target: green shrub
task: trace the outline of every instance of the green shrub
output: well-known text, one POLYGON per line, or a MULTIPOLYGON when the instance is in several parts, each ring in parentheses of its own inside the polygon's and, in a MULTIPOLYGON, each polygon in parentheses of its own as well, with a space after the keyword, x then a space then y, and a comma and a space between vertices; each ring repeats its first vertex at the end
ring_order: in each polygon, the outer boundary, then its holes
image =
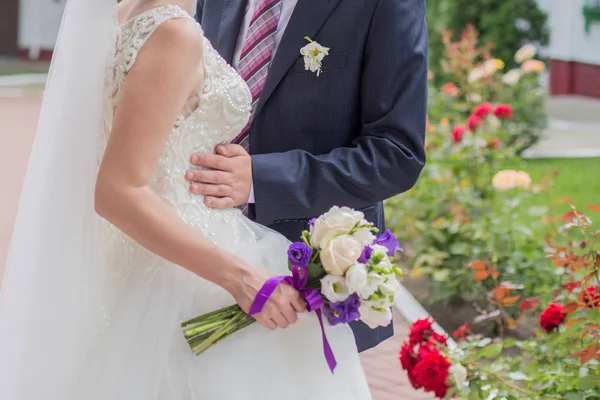
POLYGON ((430 37, 430 64, 438 77, 438 84, 443 78, 439 65, 444 56, 444 49, 440 29, 445 28, 457 33, 462 31, 470 23, 480 32, 482 43, 493 43, 495 48, 493 52, 494 57, 501 59, 510 67, 514 66, 513 54, 524 44, 533 43, 544 45, 548 44, 549 34, 546 24, 547 14, 539 8, 536 0, 436 0, 428 3, 428 9, 427 13, 430 37))

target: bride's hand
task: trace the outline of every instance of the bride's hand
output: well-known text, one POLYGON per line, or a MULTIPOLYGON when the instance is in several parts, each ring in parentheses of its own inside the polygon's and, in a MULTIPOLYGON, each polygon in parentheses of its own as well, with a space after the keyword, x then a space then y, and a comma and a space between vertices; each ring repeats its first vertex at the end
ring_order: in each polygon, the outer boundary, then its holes
MULTIPOLYGON (((265 305, 262 311, 254 316, 256 320, 268 329, 285 328, 297 321, 297 313, 306 311, 306 303, 300 295, 298 291, 286 283, 281 283, 277 287, 265 305)), ((234 282, 230 282, 231 287, 227 290, 232 294, 238 305, 246 312, 249 312, 256 296, 266 281, 274 275, 263 269, 247 267, 243 271, 234 282)))

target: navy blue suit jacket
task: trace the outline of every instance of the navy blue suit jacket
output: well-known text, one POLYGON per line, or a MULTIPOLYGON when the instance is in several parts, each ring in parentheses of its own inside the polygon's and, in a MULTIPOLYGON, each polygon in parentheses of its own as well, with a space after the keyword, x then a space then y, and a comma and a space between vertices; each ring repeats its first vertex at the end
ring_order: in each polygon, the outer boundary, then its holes
MULTIPOLYGON (((425 163, 424 140, 426 118, 428 41, 425 17, 425 0, 299 0, 270 66, 268 78, 258 103, 250 132, 250 151, 252 159, 255 205, 252 209, 254 219, 296 241, 310 218, 320 215, 334 205, 347 206, 364 211, 367 218, 383 231, 384 227, 383 200, 408 190, 414 185, 425 163), (321 75, 306 70, 299 50, 307 44, 306 36, 330 49, 328 56, 323 59, 321 75)), ((206 36, 221 55, 231 64, 247 0, 199 0, 197 17, 203 27, 206 36)), ((352 325, 359 350, 371 348, 394 333, 392 326, 372 330, 360 322, 352 325)))

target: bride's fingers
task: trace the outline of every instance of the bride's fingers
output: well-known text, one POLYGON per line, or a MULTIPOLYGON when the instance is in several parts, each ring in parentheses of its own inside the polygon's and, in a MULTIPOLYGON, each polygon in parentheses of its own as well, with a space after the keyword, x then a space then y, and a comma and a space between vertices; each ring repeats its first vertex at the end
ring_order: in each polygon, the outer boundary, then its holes
POLYGON ((281 311, 283 315, 286 319, 289 324, 293 324, 297 322, 298 319, 296 310, 295 309, 291 303, 288 303, 281 311))
POLYGON ((270 330, 275 330, 277 327, 276 323, 271 319, 264 314, 265 313, 261 313, 259 314, 254 316, 254 317, 257 321, 258 322, 265 327, 270 330))
POLYGON ((297 313, 301 313, 306 311, 307 309, 306 302, 303 298, 299 296, 299 297, 295 299, 291 302, 292 306, 297 313))
POLYGON ((289 323, 286 317, 283 313, 277 310, 275 311, 266 315, 275 322, 278 328, 280 328, 284 329, 288 327, 289 323))

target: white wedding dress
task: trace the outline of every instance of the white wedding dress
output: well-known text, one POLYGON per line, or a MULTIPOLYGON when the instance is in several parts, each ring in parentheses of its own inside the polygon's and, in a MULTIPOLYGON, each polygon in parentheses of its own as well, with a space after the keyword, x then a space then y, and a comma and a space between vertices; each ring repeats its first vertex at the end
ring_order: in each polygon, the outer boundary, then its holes
MULTIPOLYGON (((104 325, 97 336, 90 336, 91 355, 72 379, 72 389, 66 400, 344 400, 367 400, 371 398, 360 363, 353 335, 348 326, 327 327, 326 331, 338 363, 334 375, 329 371, 323 352, 320 326, 314 313, 303 313, 296 324, 284 330, 269 331, 256 323, 224 340, 199 356, 193 354, 182 334, 180 322, 234 303, 232 297, 221 288, 149 252, 111 225, 102 221, 100 249, 103 265, 111 270, 107 283, 112 295, 106 298, 97 312, 102 314, 104 325)), ((152 189, 184 220, 217 245, 256 266, 264 267, 280 275, 288 275, 286 253, 289 243, 284 237, 245 218, 238 209, 219 210, 206 207, 201 196, 190 194, 184 176, 191 152, 213 152, 215 145, 231 140, 245 125, 249 118, 251 98, 247 84, 219 55, 204 37, 205 80, 176 121, 151 182, 152 189)), ((179 7, 170 5, 149 10, 118 26, 116 58, 108 73, 109 95, 105 121, 109 127, 119 100, 120 90, 143 45, 164 21, 191 17, 179 7)), ((198 35, 203 34, 198 24, 198 35)))

